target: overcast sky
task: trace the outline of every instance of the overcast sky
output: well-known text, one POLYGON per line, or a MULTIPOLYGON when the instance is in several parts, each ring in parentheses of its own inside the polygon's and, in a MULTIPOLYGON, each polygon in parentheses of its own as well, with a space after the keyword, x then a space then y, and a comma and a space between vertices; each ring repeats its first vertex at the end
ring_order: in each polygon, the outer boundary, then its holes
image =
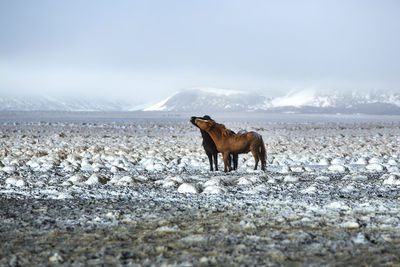
POLYGON ((161 99, 178 90, 201 86, 262 92, 273 95, 299 89, 344 90, 351 89, 400 91, 400 1, 337 0, 333 1, 310 0, 256 1, 251 0, 153 1, 106 1, 94 0, 42 1, 0 0, 0 95, 13 93, 26 94, 30 93, 93 95, 136 100, 142 102, 161 99))

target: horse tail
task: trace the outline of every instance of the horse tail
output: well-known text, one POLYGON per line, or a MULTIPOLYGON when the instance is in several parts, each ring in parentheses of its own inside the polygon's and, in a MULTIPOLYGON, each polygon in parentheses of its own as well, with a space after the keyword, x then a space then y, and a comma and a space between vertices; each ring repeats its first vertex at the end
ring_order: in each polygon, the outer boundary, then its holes
POLYGON ((258 153, 262 166, 262 168, 265 172, 266 160, 266 156, 267 158, 265 145, 261 136, 258 149, 258 153))

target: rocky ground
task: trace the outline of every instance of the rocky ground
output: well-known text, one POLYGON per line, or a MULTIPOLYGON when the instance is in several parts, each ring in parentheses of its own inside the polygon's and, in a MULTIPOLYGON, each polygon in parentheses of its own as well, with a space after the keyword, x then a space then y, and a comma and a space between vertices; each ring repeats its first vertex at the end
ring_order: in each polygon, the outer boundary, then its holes
POLYGON ((304 266, 371 265, 396 266, 400 264, 400 181, 399 160, 400 123, 316 123, 308 124, 256 123, 227 123, 235 132, 241 129, 254 130, 262 134, 268 150, 268 173, 252 170, 253 160, 250 154, 240 156, 239 170, 228 174, 208 171, 208 161, 201 147, 200 132, 189 123, 41 123, 3 123, 0 128, 0 265, 8 266, 29 265, 81 265, 98 264, 159 266, 164 265, 287 265, 304 266))

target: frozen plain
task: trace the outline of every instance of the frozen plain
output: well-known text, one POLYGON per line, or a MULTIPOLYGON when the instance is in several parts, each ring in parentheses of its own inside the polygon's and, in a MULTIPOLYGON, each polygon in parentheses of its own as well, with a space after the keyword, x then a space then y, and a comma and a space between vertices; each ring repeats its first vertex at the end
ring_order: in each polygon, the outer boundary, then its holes
MULTIPOLYGON (((267 147, 268 161, 266 173, 252 170, 254 162, 250 154, 239 156, 239 170, 229 173, 208 171, 208 160, 202 149, 200 132, 187 121, 147 121, 125 123, 95 122, 3 122, 0 127, 0 265, 36 265, 40 264, 75 265, 101 264, 130 265, 176 265, 180 266, 203 265, 316 265, 400 265, 400 151, 400 122, 331 122, 327 123, 225 122, 226 126, 235 131, 243 129, 256 131, 262 135, 267 147)), ((219 166, 223 169, 221 156, 219 166)))

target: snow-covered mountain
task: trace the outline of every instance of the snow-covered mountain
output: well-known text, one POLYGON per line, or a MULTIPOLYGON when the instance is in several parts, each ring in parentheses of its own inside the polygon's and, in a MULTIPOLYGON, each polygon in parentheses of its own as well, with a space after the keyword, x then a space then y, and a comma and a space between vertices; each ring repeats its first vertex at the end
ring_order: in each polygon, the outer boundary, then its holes
POLYGON ((0 96, 0 110, 30 111, 118 111, 129 110, 134 105, 128 102, 96 98, 96 99, 91 98, 73 97, 54 97, 33 95, 35 96, 0 96))
POLYGON ((214 112, 243 111, 254 110, 259 105, 263 105, 265 98, 264 96, 246 92, 212 88, 198 88, 196 89, 184 90, 176 93, 156 104, 144 109, 144 111, 169 111, 188 112, 195 111, 214 112))
POLYGON ((211 88, 199 88, 195 89, 181 91, 174 94, 156 104, 142 110, 147 111, 166 111, 183 112, 196 111, 203 112, 255 111, 285 113, 310 113, 333 114, 339 113, 348 114, 362 113, 365 114, 400 114, 400 93, 395 93, 347 92, 319 92, 315 90, 310 90, 292 91, 285 95, 273 98, 249 92, 226 90, 211 88))
POLYGON ((347 92, 319 92, 315 90, 303 90, 291 92, 283 96, 266 101, 262 109, 270 112, 301 113, 316 113, 333 114, 337 113, 350 114, 354 114, 358 113, 365 114, 400 114, 400 93, 394 93, 362 92, 359 91, 347 92))
POLYGON ((136 110, 149 111, 180 112, 202 112, 206 113, 219 112, 245 112, 252 111, 276 113, 331 114, 341 113, 346 114, 393 114, 400 115, 400 93, 363 92, 359 91, 347 92, 328 91, 307 90, 293 91, 277 97, 271 97, 254 92, 229 90, 213 88, 196 88, 177 92, 155 104, 149 105, 124 101, 109 100, 98 98, 33 96, 15 97, 0 96, 0 110, 39 111, 132 111, 136 110))

